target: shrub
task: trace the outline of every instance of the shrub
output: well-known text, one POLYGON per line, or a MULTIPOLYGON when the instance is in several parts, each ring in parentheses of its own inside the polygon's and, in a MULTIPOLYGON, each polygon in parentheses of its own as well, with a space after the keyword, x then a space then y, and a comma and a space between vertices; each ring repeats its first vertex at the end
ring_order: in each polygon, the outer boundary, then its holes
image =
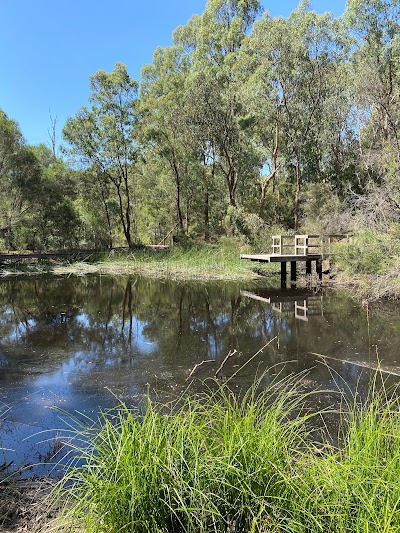
POLYGON ((349 274, 381 274, 385 273, 393 262, 394 258, 400 254, 400 247, 398 239, 393 239, 390 234, 371 230, 366 230, 351 238, 348 243, 342 242, 337 245, 335 249, 335 261, 339 269, 343 270, 349 274))

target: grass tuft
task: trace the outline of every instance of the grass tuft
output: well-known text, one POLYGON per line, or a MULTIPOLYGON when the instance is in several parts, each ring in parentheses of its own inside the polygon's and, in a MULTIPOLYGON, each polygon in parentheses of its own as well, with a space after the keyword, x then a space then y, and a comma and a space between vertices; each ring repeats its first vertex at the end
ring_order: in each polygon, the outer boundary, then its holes
POLYGON ((124 405, 102 417, 98 425, 82 432, 80 437, 87 445, 80 447, 84 466, 72 468, 62 483, 60 491, 67 500, 63 521, 76 523, 86 531, 115 533, 220 532, 344 532, 400 532, 400 405, 398 397, 376 392, 363 406, 356 402, 349 408, 342 406, 342 422, 335 446, 325 443, 315 445, 310 432, 320 413, 309 413, 304 406, 309 403, 309 395, 300 394, 300 377, 283 379, 260 392, 256 383, 240 400, 222 386, 199 397, 183 399, 174 405, 155 405, 149 399, 143 414, 134 413, 124 405))
POLYGON ((177 279, 232 280, 243 280, 256 279, 265 273, 276 273, 276 267, 269 264, 258 266, 257 272, 252 262, 240 260, 240 254, 250 250, 240 246, 239 242, 228 240, 222 240, 217 244, 209 244, 185 246, 176 245, 167 249, 152 249, 144 247, 129 251, 116 251, 102 255, 89 256, 87 261, 81 262, 62 262, 22 264, 14 264, 0 270, 0 278, 15 275, 41 274, 50 273, 61 275, 109 274, 114 275, 144 275, 151 277, 177 279))

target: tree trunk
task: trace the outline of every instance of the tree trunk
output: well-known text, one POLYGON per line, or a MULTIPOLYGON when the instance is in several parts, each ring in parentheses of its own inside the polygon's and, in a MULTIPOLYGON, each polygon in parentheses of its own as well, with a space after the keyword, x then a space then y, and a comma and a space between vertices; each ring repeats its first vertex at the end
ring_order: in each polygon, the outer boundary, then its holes
POLYGON ((119 215, 123 228, 124 235, 127 242, 129 248, 132 248, 132 244, 130 232, 128 230, 125 219, 124 214, 124 208, 123 201, 121 193, 121 183, 117 184, 116 185, 119 203, 119 215))
POLYGON ((181 203, 180 177, 178 168, 175 161, 172 161, 171 164, 172 169, 174 174, 176 187, 176 206, 178 218, 179 226, 181 230, 182 233, 184 233, 184 224, 181 203))
POLYGON ((209 215, 209 195, 208 186, 206 186, 205 196, 204 209, 204 239, 207 243, 209 241, 210 237, 209 215))
POLYGON ((301 185, 301 172, 299 160, 298 158, 296 161, 295 169, 296 175, 296 191, 295 195, 294 216, 294 228, 295 232, 297 232, 299 228, 300 195, 301 185))
POLYGON ((188 199, 186 204, 185 229, 185 233, 187 236, 189 232, 190 218, 190 202, 188 199))
POLYGON ((237 207, 236 198, 236 191, 238 183, 238 173, 236 169, 234 160, 227 151, 226 148, 224 151, 228 167, 226 170, 220 162, 220 168, 225 176, 228 187, 229 195, 229 202, 232 207, 237 207))
POLYGON ((108 248, 111 249, 113 248, 112 231, 110 216, 107 202, 105 196, 104 190, 102 186, 101 189, 101 195, 103 204, 105 211, 108 229, 108 235, 109 233, 108 242, 108 248))
POLYGON ((261 185, 261 193, 260 202, 259 215, 261 216, 264 210, 267 190, 271 182, 275 183, 274 182, 277 173, 281 164, 277 165, 277 160, 279 145, 279 127, 277 122, 275 129, 275 143, 273 152, 272 157, 272 169, 269 175, 265 177, 263 182, 261 185))
POLYGON ((213 152, 210 181, 208 176, 207 167, 207 161, 205 151, 203 154, 204 176, 205 191, 204 200, 204 212, 203 210, 204 218, 204 240, 207 242, 210 238, 210 216, 209 218, 210 210, 210 206, 209 183, 214 183, 215 170, 216 166, 215 161, 215 156, 214 152, 213 152))
POLYGON ((236 193, 237 181, 236 172, 233 168, 229 170, 229 174, 227 178, 228 187, 229 191, 229 197, 230 205, 233 207, 237 207, 236 198, 236 193))
POLYGON ((128 179, 128 175, 126 171, 124 173, 124 178, 125 200, 126 203, 125 208, 125 214, 126 228, 126 232, 127 240, 129 248, 132 248, 133 244, 132 242, 131 227, 131 212, 130 199, 128 179))

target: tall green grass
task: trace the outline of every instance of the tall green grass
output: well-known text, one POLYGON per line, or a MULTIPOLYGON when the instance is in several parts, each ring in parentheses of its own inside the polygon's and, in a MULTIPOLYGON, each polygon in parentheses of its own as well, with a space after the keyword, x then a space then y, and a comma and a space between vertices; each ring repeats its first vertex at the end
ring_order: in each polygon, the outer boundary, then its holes
POLYGON ((254 271, 254 264, 240 259, 240 254, 250 250, 239 246, 237 242, 226 239, 217 244, 184 246, 177 246, 164 250, 153 250, 139 249, 128 254, 116 254, 111 257, 107 256, 99 266, 100 270, 104 272, 127 273, 137 273, 155 276, 177 278, 234 279, 253 279, 258 276, 254 271))
POLYGON ((84 432, 80 436, 87 445, 81 448, 85 465, 72 469, 63 481, 62 492, 68 498, 64 520, 76 521, 85 531, 114 533, 221 532, 400 532, 400 403, 397 397, 377 394, 362 406, 355 403, 349 411, 343 406, 341 430, 334 440, 339 444, 315 443, 309 432, 318 418, 304 408, 309 398, 299 393, 298 382, 287 378, 257 394, 255 386, 239 400, 224 388, 169 406, 149 403, 140 417, 124 406, 102 418, 98 426, 84 432))
POLYGON ((373 382, 367 401, 363 403, 354 402, 349 410, 343 406, 340 413, 341 425, 337 437, 338 445, 326 447, 321 455, 307 454, 296 465, 296 479, 290 481, 286 508, 288 519, 287 531, 296 532, 347 532, 392 533, 400 531, 400 401, 397 395, 389 396, 384 387, 379 392, 373 382))

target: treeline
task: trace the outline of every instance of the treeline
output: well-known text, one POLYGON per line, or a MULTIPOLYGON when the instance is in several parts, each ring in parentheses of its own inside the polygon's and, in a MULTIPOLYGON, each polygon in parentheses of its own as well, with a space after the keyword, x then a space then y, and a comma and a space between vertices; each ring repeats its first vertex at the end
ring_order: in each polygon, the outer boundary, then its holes
POLYGON ((207 241, 232 233, 253 244, 271 227, 309 231, 346 231, 358 226, 388 231, 400 221, 400 0, 349 0, 344 16, 335 19, 330 13, 318 15, 305 0, 288 18, 271 18, 256 0, 209 0, 203 15, 196 15, 173 32, 173 46, 156 49, 152 65, 143 66, 140 83, 131 78, 125 66, 118 62, 112 72, 97 71, 90 79, 91 93, 88 106, 80 108, 75 117, 68 119, 63 129, 65 145, 61 152, 56 149, 54 127, 49 146, 27 147, 16 123, 0 112, 0 245, 9 248, 43 248, 82 245, 104 247, 162 242, 170 236, 207 241))

